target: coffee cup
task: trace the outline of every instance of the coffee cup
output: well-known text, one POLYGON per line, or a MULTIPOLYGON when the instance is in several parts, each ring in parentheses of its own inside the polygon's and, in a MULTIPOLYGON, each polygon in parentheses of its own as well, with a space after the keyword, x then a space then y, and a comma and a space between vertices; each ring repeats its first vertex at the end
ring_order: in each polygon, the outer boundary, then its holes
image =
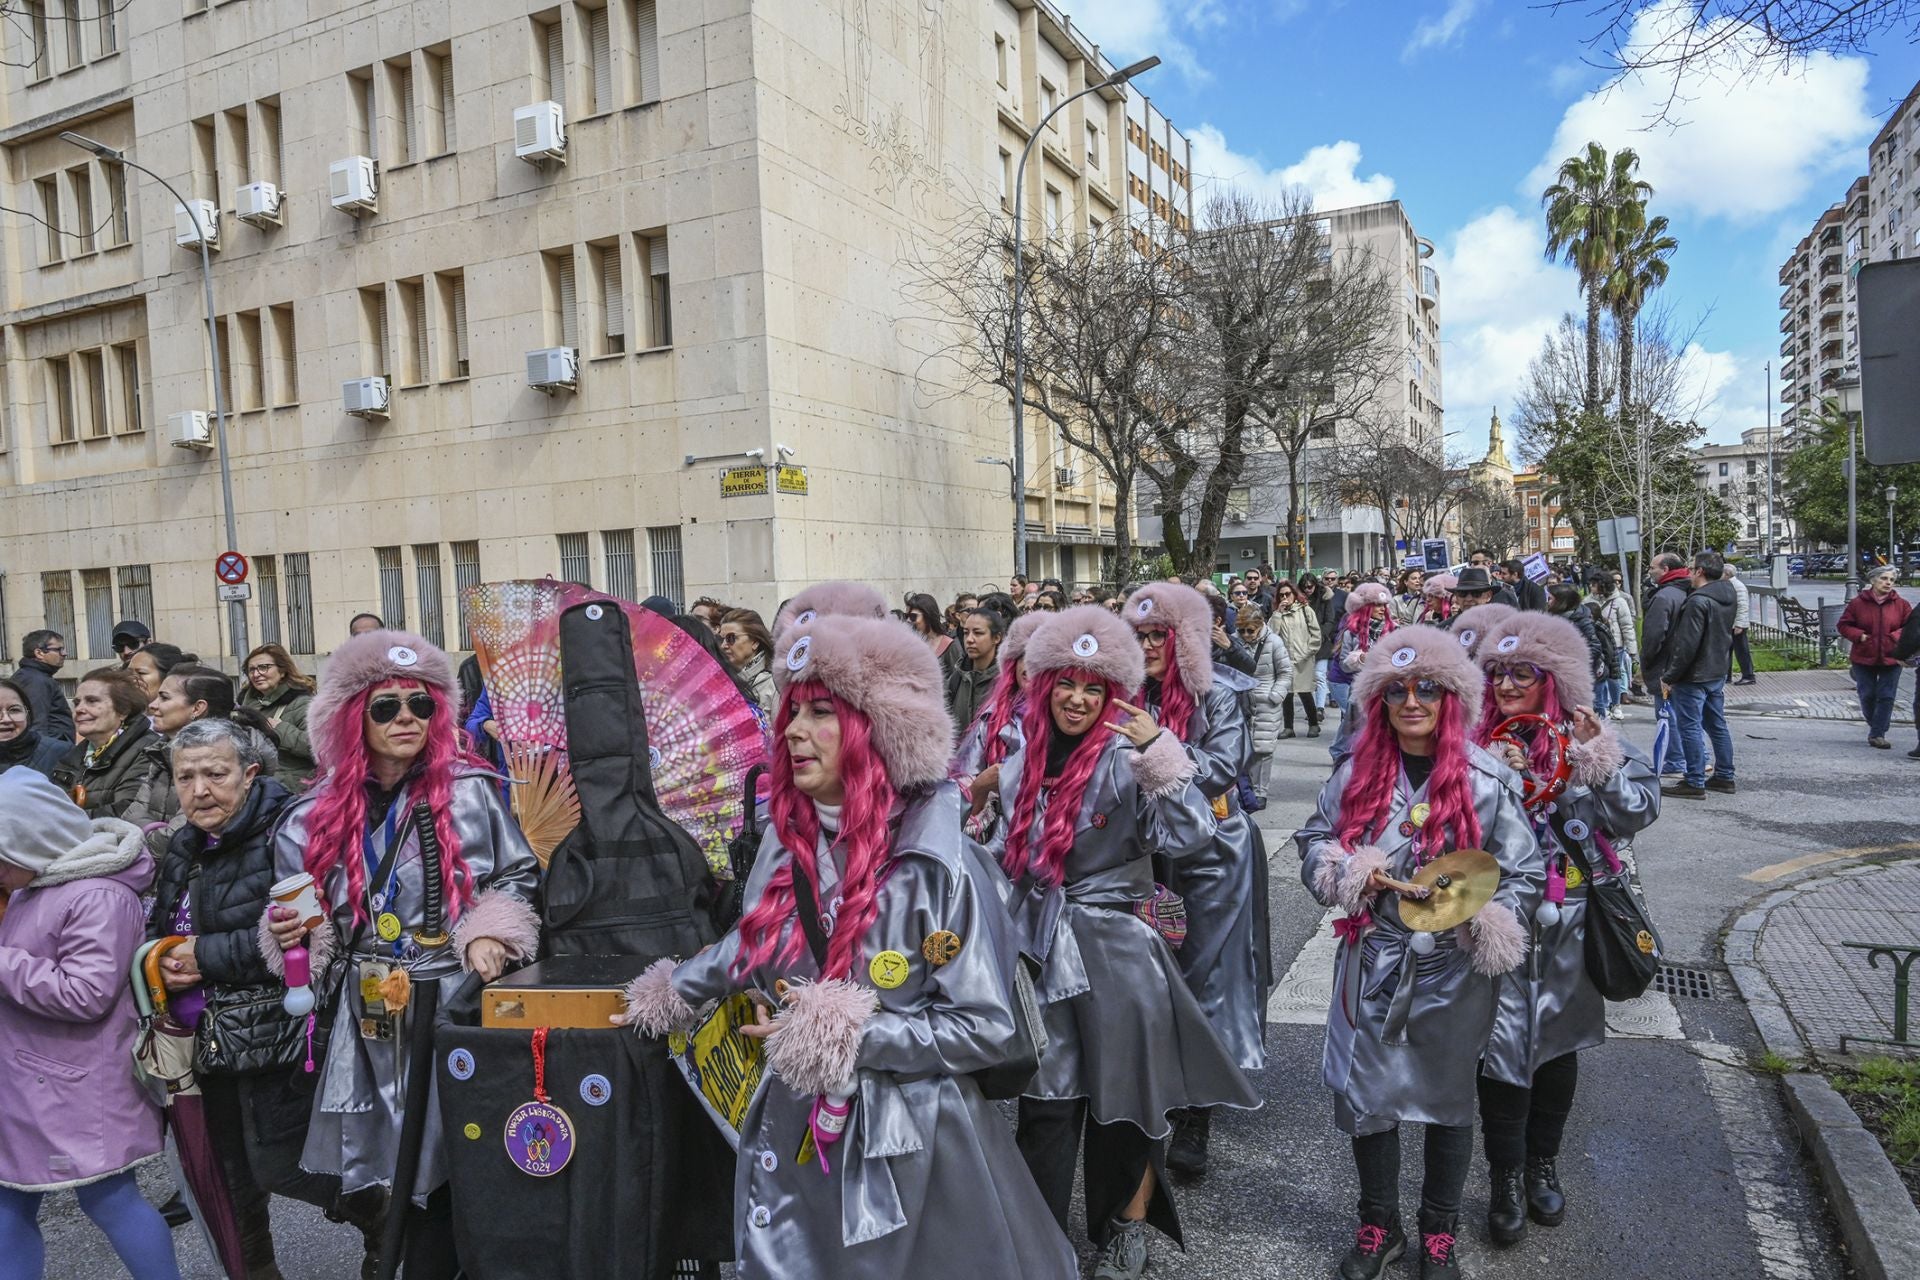
POLYGON ((291 908, 299 913, 303 928, 309 930, 317 928, 325 919, 313 877, 308 873, 300 872, 280 880, 270 888, 270 897, 275 904, 291 908))

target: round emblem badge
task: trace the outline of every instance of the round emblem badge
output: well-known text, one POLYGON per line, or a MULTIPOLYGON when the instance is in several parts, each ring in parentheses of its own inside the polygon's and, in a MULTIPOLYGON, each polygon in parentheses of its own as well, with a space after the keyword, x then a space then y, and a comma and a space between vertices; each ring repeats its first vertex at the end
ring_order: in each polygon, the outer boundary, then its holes
POLYGON ((1080 635, 1072 644, 1072 651, 1081 658, 1089 658, 1097 654, 1099 647, 1097 639, 1089 633, 1080 635))
POLYGON ((1501 639, 1496 646, 1496 650, 1501 653, 1511 653, 1519 647, 1520 637, 1511 635, 1501 639))
POLYGON ((1645 930, 1640 930, 1636 936, 1636 946, 1644 954, 1650 955, 1654 953, 1656 948, 1654 939, 1651 933, 1645 930))
POLYGON ((463 1131, 464 1136, 470 1140, 477 1140, 482 1137, 483 1131, 480 1125, 476 1123, 470 1122, 464 1126, 463 1131))
POLYGON ((910 966, 905 955, 895 950, 886 950, 876 954, 870 964, 870 977, 875 986, 889 990, 898 988, 906 982, 910 966))
POLYGON ((1477 638, 1477 631, 1472 628, 1466 628, 1461 631, 1458 638, 1461 646, 1469 649, 1473 646, 1477 638))
POLYGON ((390 942, 397 941, 402 934, 402 925, 398 916, 390 912, 383 912, 376 919, 375 925, 377 934, 383 941, 390 942))
POLYGON ((530 1101, 519 1106, 510 1114, 505 1131, 505 1146, 510 1159, 523 1172, 536 1177, 549 1177, 565 1168, 573 1153, 575 1139, 573 1126, 565 1111, 548 1103, 530 1101))
POLYGON ((1424 826, 1430 816, 1431 808, 1427 802, 1421 802, 1413 806, 1410 812, 1410 819, 1416 828, 1424 826))
POLYGON ((805 668, 810 657, 811 636, 801 636, 790 649, 784 661, 789 672, 798 672, 805 668))
POLYGON ((799 613, 793 620, 792 626, 804 626, 812 623, 817 616, 817 611, 810 608, 799 613))
POLYGON ((604 610, 602 606, 598 604, 589 604, 585 610, 585 615, 589 620, 598 621, 604 616, 604 610))
POLYGON ((1152 598, 1142 598, 1136 606, 1135 611, 1137 616, 1143 618, 1149 615, 1153 610, 1154 606, 1154 602, 1152 598))
POLYGON ((394 645, 387 652, 388 660, 396 665, 404 667, 409 667, 419 664, 419 655, 412 648, 402 645, 394 645))
POLYGON ((1404 668, 1412 664, 1416 660, 1417 654, 1411 646, 1400 648, 1393 652, 1390 659, 1392 665, 1396 668, 1404 668))
POLYGON ((611 1083, 603 1074, 587 1074, 580 1082, 579 1090, 582 1100, 589 1105, 597 1107, 606 1105, 611 1099, 611 1083))
POLYGON ((1564 879, 1566 887, 1570 889, 1577 888, 1585 882, 1585 876, 1578 866, 1568 866, 1565 871, 1564 879))
POLYGON ((957 934, 943 929, 928 935, 922 944, 921 951, 923 956, 931 966, 938 968, 950 963, 959 953, 961 946, 961 940, 957 934))
POLYGON ((649 757, 650 767, 657 770, 661 765, 663 761, 663 756, 660 750, 657 746, 649 745, 649 757))
POLYGON ((464 1081, 469 1080, 475 1072, 475 1061, 470 1051, 465 1048, 455 1048, 448 1054, 447 1063, 448 1074, 457 1080, 464 1081))
POLYGON ((1590 835, 1590 829, 1587 824, 1578 819, 1569 819, 1565 824, 1566 834, 1575 841, 1584 841, 1590 835))

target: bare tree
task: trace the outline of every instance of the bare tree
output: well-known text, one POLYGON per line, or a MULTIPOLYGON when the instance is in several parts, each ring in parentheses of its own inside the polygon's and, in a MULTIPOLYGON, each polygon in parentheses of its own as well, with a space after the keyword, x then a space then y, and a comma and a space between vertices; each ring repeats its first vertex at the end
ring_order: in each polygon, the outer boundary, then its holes
POLYGON ((1424 537, 1438 535, 1447 516, 1465 499, 1470 489, 1464 467, 1449 467, 1436 460, 1427 450, 1410 440, 1398 422, 1374 416, 1353 424, 1337 448, 1324 451, 1325 466, 1320 481, 1329 495, 1347 505, 1378 510, 1388 539, 1405 539, 1409 547, 1424 537))
POLYGON ((1527 528, 1525 517, 1512 487, 1484 479, 1469 484, 1460 504, 1459 528, 1464 550, 1486 549, 1503 559, 1522 546, 1527 528))

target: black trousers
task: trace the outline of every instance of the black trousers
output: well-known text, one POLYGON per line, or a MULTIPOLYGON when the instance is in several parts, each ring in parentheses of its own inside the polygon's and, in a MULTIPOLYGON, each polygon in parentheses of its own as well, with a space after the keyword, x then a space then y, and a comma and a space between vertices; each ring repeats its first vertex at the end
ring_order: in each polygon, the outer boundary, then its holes
MULTIPOLYGON (((1429 1124, 1425 1126, 1424 1157, 1425 1167, 1421 1198, 1421 1221, 1441 1223, 1458 1216, 1471 1158, 1471 1125, 1451 1126, 1429 1124)), ((1363 1216, 1372 1210, 1398 1216, 1400 1169, 1400 1129, 1396 1128, 1351 1139, 1361 1188, 1360 1209, 1363 1216)))
POLYGON ((1753 679, 1755 675, 1749 639, 1747 631, 1741 630, 1734 633, 1732 639, 1732 653, 1743 679, 1753 679))
POLYGON ((1282 702, 1284 729, 1291 730, 1294 725, 1293 699, 1297 698, 1304 709, 1309 726, 1317 726, 1321 719, 1312 689, 1311 668, 1307 671, 1309 688, 1305 691, 1297 691, 1282 702))
POLYGON ((1485 1154, 1491 1166, 1518 1167, 1527 1158, 1557 1159, 1577 1088, 1578 1076, 1578 1053, 1570 1053, 1541 1064, 1535 1071, 1531 1088, 1515 1086, 1480 1075, 1478 1085, 1485 1154))
POLYGON ((1130 1123, 1103 1124, 1091 1118, 1086 1099, 1057 1101, 1020 1098, 1016 1142, 1040 1191, 1063 1231, 1067 1231, 1076 1153, 1084 1147, 1083 1171, 1089 1238, 1097 1245, 1105 1245, 1115 1219, 1134 1197, 1148 1168, 1154 1171, 1154 1188, 1145 1220, 1178 1243, 1183 1243, 1177 1212, 1169 1193, 1164 1164, 1165 1141, 1149 1139, 1142 1130, 1130 1123))

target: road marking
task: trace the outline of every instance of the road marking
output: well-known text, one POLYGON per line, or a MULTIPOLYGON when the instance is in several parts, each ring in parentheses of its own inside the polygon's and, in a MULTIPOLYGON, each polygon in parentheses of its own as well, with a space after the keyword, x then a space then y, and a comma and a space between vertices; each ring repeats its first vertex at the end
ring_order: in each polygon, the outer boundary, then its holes
POLYGON ((1900 843, 1823 851, 1804 855, 1757 869, 1744 875, 1743 879, 1756 883, 1769 883, 1805 869, 1834 862, 1880 854, 1920 850, 1920 840, 1900 843))
POLYGON ((1816 1257, 1823 1247, 1792 1187, 1783 1180, 1784 1172, 1798 1167, 1799 1153, 1787 1150, 1774 1133, 1773 1122, 1756 1100, 1756 1076, 1738 1066, 1732 1051, 1719 1046, 1699 1045, 1698 1055, 1709 1094, 1719 1118, 1721 1131, 1732 1155, 1745 1204, 1746 1217, 1765 1276, 1772 1280, 1798 1280, 1816 1274, 1809 1261, 1809 1250, 1816 1257))

